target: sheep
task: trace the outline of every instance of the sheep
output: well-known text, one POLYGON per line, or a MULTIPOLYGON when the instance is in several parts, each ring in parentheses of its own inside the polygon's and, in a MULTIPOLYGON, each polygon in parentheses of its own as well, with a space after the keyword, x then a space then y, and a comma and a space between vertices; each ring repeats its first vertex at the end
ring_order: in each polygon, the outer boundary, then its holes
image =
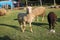
POLYGON ((3 8, 1 8, 0 11, 0 16, 1 16, 5 15, 7 11, 3 8))
POLYGON ((54 30, 57 18, 57 15, 53 12, 49 12, 48 16, 47 17, 49 25, 49 31, 50 31, 55 33, 55 30, 54 30))

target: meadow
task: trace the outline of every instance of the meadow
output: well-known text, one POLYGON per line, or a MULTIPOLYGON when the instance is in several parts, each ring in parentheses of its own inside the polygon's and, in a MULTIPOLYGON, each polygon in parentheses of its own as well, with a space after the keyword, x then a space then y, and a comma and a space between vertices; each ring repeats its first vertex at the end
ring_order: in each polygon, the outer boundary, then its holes
POLYGON ((10 10, 12 11, 8 14, 4 16, 0 16, 0 40, 60 40, 60 9, 58 9, 60 8, 56 9, 52 8, 54 9, 46 9, 46 14, 44 22, 42 22, 41 18, 43 17, 38 17, 39 21, 37 21, 39 22, 35 21, 32 23, 33 33, 30 32, 29 25, 27 24, 26 30, 23 34, 23 32, 21 32, 20 26, 17 20, 16 21, 18 13, 22 12, 25 13, 27 11, 25 10, 10 10), (47 16, 50 11, 51 11, 55 12, 58 18, 57 23, 55 28, 56 32, 57 33, 50 33, 48 30, 48 26, 49 28, 47 20, 47 16))

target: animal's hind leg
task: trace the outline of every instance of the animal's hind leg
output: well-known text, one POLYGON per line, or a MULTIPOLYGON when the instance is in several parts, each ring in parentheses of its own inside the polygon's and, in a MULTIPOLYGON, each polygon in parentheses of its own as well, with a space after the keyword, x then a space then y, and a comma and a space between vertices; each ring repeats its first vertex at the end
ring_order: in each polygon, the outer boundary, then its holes
POLYGON ((38 16, 36 16, 35 21, 38 21, 38 16))
POLYGON ((45 13, 45 11, 42 15, 42 23, 44 21, 45 13))
POLYGON ((44 20, 44 16, 43 14, 42 21, 43 23, 44 20))
POLYGON ((38 15, 36 18, 36 21, 38 21, 38 15))
POLYGON ((31 23, 29 23, 30 27, 30 31, 33 32, 32 29, 31 23))

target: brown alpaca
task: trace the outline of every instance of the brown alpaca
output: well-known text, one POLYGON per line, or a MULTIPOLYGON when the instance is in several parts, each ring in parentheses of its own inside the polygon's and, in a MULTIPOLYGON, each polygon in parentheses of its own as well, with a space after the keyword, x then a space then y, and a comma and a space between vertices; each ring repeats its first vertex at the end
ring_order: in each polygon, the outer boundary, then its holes
POLYGON ((49 25, 49 30, 55 32, 54 28, 56 23, 57 17, 57 15, 53 12, 49 12, 48 16, 47 17, 49 25))

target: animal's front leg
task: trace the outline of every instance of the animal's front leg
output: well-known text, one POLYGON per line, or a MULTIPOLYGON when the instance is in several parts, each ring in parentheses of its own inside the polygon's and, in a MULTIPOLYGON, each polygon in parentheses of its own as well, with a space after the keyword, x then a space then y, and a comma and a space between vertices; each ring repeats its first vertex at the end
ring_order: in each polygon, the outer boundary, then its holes
POLYGON ((51 30, 51 26, 52 27, 50 23, 49 24, 49 31, 51 30))
POLYGON ((38 17, 37 15, 35 20, 38 21, 38 17))
POLYGON ((23 24, 23 33, 25 31, 26 27, 26 22, 23 22, 24 26, 23 24))
POLYGON ((31 23, 29 23, 30 27, 30 31, 33 32, 32 28, 31 23))
POLYGON ((23 32, 23 26, 21 22, 20 27, 21 25, 21 29, 23 32))

